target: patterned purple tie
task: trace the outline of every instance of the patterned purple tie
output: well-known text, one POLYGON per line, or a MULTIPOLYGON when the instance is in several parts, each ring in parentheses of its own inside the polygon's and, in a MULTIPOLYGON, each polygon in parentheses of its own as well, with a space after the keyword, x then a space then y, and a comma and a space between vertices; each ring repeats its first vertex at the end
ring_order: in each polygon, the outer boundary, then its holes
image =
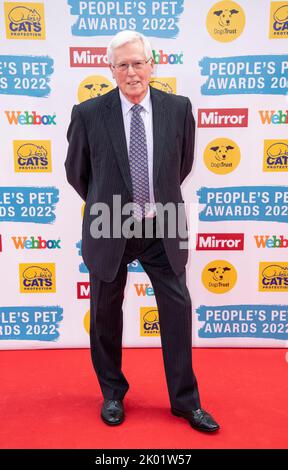
POLYGON ((129 160, 133 192, 133 202, 139 204, 134 209, 134 216, 137 220, 141 220, 145 216, 149 209, 149 207, 145 210, 145 203, 149 204, 150 201, 149 196, 149 185, 148 162, 148 155, 146 137, 144 123, 140 113, 143 108, 141 105, 136 104, 131 108, 132 112, 130 131, 130 137, 129 160))

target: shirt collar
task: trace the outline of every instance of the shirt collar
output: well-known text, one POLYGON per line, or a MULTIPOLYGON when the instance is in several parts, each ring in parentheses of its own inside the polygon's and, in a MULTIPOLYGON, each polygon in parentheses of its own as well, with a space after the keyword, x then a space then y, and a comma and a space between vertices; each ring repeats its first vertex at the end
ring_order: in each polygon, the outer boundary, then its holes
MULTIPOLYGON (((134 103, 131 103, 125 96, 119 88, 119 92, 122 108, 124 115, 127 115, 128 113, 134 105, 134 103)), ((148 86, 148 89, 146 94, 142 101, 139 104, 143 107, 145 111, 149 113, 150 111, 150 86, 148 86)))

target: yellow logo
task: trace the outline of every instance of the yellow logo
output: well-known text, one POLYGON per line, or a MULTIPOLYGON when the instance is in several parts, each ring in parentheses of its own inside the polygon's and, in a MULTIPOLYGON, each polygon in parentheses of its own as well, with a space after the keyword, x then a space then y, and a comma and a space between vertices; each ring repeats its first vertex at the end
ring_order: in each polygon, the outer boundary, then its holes
POLYGON ((83 220, 84 217, 84 213, 86 204, 85 201, 82 205, 81 210, 81 216, 83 220))
POLYGON ((269 38, 276 39, 282 39, 288 37, 288 1, 284 2, 271 2, 270 11, 270 23, 269 38))
POLYGON ((140 336, 148 337, 155 336, 160 336, 160 326, 159 322, 158 311, 156 307, 141 307, 140 310, 140 336))
POLYGON ((78 91, 78 98, 79 102, 82 102, 92 98, 96 98, 105 94, 112 90, 114 88, 112 84, 106 77, 97 75, 92 75, 94 76, 89 76, 82 81, 79 86, 78 91))
POLYGON ((14 166, 15 172, 43 172, 47 173, 52 171, 51 152, 51 142, 47 140, 33 140, 29 141, 17 140, 13 142, 14 154, 14 166))
POLYGON ((264 148, 263 167, 263 171, 268 172, 273 172, 288 171, 288 139, 278 140, 264 140, 264 148))
POLYGON ((84 326, 85 329, 88 334, 90 334, 90 310, 88 310, 85 315, 84 318, 83 322, 84 326))
POLYGON ((204 161, 207 168, 214 173, 219 174, 226 174, 231 172, 235 170, 238 165, 240 161, 240 150, 238 146, 235 142, 230 139, 224 138, 217 138, 210 142, 206 147, 204 154, 204 161))
POLYGON ((229 291, 233 288, 236 283, 237 279, 237 274, 236 270, 233 265, 225 260, 215 260, 206 265, 202 272, 202 282, 205 287, 211 292, 216 294, 220 294, 225 293, 229 291))
POLYGON ((6 35, 7 39, 24 39, 35 40, 39 39, 41 40, 45 39, 44 3, 32 3, 10 2, 4 2, 4 9, 6 28, 6 35))
POLYGON ((288 290, 288 262, 259 262, 259 291, 273 291, 284 292, 288 290))
POLYGON ((235 2, 231 1, 222 1, 217 3, 209 10, 206 21, 206 26, 208 31, 212 38, 221 42, 229 42, 234 40, 238 38, 241 34, 245 26, 245 15, 243 10, 241 6, 235 2))
POLYGON ((162 78, 157 77, 153 78, 153 76, 150 81, 150 85, 155 88, 159 90, 163 91, 167 93, 172 93, 176 94, 176 78, 174 77, 164 77, 166 78, 160 77, 162 78))
POLYGON ((39 263, 35 264, 27 263, 19 263, 19 271, 20 293, 55 293, 56 291, 55 263, 39 263))

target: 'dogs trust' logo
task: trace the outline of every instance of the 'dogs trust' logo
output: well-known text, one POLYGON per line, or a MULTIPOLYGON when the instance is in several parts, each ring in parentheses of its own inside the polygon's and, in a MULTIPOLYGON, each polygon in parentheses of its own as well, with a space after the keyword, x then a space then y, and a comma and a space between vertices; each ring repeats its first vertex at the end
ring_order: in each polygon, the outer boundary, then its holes
POLYGON ((19 273, 20 293, 56 293, 55 263, 40 263, 36 264, 26 263, 20 263, 19 266, 19 273))
POLYGON ((259 291, 271 291, 276 290, 281 292, 288 291, 288 262, 259 262, 259 291))
POLYGON ((205 287, 211 292, 216 294, 220 294, 225 293, 229 291, 233 288, 236 283, 237 279, 237 274, 236 270, 232 264, 225 260, 215 260, 206 265, 202 272, 202 281, 205 287))
POLYGON ((153 336, 160 336, 160 328, 159 321, 158 312, 157 308, 153 307, 141 307, 140 310, 140 336, 150 337, 153 336))
POLYGON ((231 1, 222 1, 217 3, 209 10, 206 21, 206 26, 208 31, 212 38, 221 42, 229 42, 234 40, 238 38, 241 34, 244 28, 245 24, 245 15, 243 10, 240 5, 235 2, 231 1))
POLYGON ((226 174, 231 172, 235 170, 238 165, 240 161, 240 150, 238 146, 235 142, 230 139, 224 138, 219 138, 210 142, 206 147, 204 154, 204 161, 207 168, 214 173, 219 174, 226 174))
POLYGON ((33 3, 11 2, 4 2, 4 8, 6 27, 6 35, 7 39, 45 39, 44 7, 43 3, 33 3))
POLYGON ((270 26, 269 37, 273 39, 280 39, 288 37, 288 1, 284 2, 271 2, 270 13, 270 26))
POLYGON ((46 140, 40 141, 41 140, 25 141, 17 141, 19 140, 13 142, 14 152, 14 164, 15 172, 22 172, 20 173, 29 172, 52 172, 51 155, 51 142, 46 140))
POLYGON ((106 77, 102 76, 92 75, 94 76, 89 76, 82 81, 79 86, 78 91, 78 98, 79 102, 82 102, 92 98, 96 98, 105 94, 112 90, 114 88, 112 84, 106 77))
POLYGON ((273 172, 288 171, 288 140, 265 140, 264 143, 263 171, 268 172, 273 172))

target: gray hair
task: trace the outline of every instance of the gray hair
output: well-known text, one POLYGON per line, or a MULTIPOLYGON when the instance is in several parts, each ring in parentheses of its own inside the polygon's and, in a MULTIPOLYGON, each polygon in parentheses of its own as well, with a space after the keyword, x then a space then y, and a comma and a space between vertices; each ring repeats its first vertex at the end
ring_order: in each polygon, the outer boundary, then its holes
POLYGON ((107 50, 108 62, 112 64, 112 60, 113 54, 115 49, 125 44, 134 42, 141 41, 144 47, 144 51, 146 59, 153 58, 151 45, 147 38, 142 34, 135 31, 126 30, 118 33, 114 36, 108 45, 107 50))

